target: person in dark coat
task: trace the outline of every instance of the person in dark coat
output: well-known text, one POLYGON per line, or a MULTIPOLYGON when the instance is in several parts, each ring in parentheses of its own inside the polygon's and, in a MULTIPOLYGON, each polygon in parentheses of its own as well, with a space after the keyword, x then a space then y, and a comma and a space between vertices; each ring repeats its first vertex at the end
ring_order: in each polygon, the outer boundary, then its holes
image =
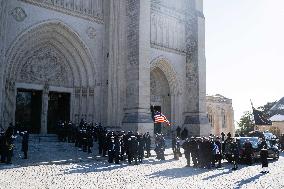
POLYGON ((160 134, 157 134, 155 143, 156 147, 155 146, 155 151, 157 155, 156 159, 163 160, 165 160, 164 152, 165 150, 165 141, 164 137, 160 134))
POLYGON ((1 163, 5 163, 6 159, 6 154, 5 147, 6 143, 5 139, 4 132, 1 131, 0 134, 0 151, 1 159, 1 163))
POLYGON ((178 126, 176 130, 177 137, 181 137, 181 128, 178 126))
POLYGON ((249 140, 246 140, 245 144, 244 142, 244 147, 245 163, 248 165, 252 165, 252 164, 253 148, 251 142, 249 140))
POLYGON ((147 134, 145 136, 145 149, 147 154, 146 156, 148 159, 151 155, 150 150, 151 152, 151 137, 148 131, 147 134))
POLYGON ((193 167, 197 167, 198 165, 198 144, 196 138, 192 137, 191 138, 189 144, 189 149, 191 154, 193 165, 193 167))
POLYGON ((113 136, 111 136, 110 141, 108 143, 108 161, 109 163, 113 163, 113 162, 115 155, 115 141, 113 136))
POLYGON ((115 163, 118 164, 119 164, 119 162, 121 154, 121 136, 117 136, 116 138, 115 136, 115 142, 114 151, 114 155, 115 163))
POLYGON ((260 152, 260 158, 262 165, 262 169, 261 173, 269 173, 268 168, 268 154, 267 145, 263 145, 263 146, 260 152))
POLYGON ((268 149, 267 143, 264 137, 260 138, 261 141, 260 142, 258 145, 259 150, 260 148, 260 160, 262 164, 262 169, 261 173, 269 173, 268 168, 268 152, 267 147, 268 149))
POLYGON ((182 146, 184 150, 185 157, 187 161, 187 163, 186 167, 190 167, 190 156, 191 152, 190 145, 190 140, 187 138, 183 144, 182 145, 182 146))
POLYGON ((221 146, 222 146, 221 144, 220 137, 217 137, 214 143, 215 143, 216 146, 214 146, 215 153, 214 156, 214 165, 216 161, 217 162, 218 162, 217 168, 220 168, 221 166, 222 154, 222 150, 221 146))
POLYGON ((188 137, 188 131, 185 127, 184 129, 181 133, 181 139, 184 140, 188 137))
POLYGON ((232 158, 233 166, 232 170, 236 170, 238 169, 239 155, 239 147, 237 142, 235 141, 231 143, 233 144, 231 146, 232 150, 231 148, 232 154, 232 158))
POLYGON ((134 165, 138 165, 138 161, 137 163, 138 157, 138 144, 137 137, 134 135, 132 135, 128 140, 129 147, 127 148, 129 148, 129 152, 128 159, 129 164, 131 164, 134 158, 135 163, 134 164, 134 165))
POLYGON ((19 134, 22 136, 22 151, 24 154, 23 160, 24 159, 28 159, 27 152, 28 154, 28 148, 29 134, 27 130, 24 131, 19 134))
POLYGON ((145 143, 144 139, 142 135, 138 135, 138 139, 137 137, 138 143, 138 159, 139 163, 142 163, 142 161, 144 157, 144 151, 145 143))

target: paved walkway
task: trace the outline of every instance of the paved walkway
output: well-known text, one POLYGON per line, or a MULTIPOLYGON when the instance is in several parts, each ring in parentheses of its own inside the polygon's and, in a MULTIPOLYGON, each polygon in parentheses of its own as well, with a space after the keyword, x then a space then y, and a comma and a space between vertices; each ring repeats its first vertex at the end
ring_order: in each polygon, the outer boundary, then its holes
POLYGON ((225 188, 273 188, 277 189, 284 188, 284 154, 282 153, 280 159, 269 163, 270 170, 270 174, 260 174, 261 165, 257 164, 249 167, 241 165, 239 170, 233 172, 230 170, 231 166, 225 162, 223 168, 210 170, 202 169, 198 169, 185 167, 186 161, 184 157, 179 160, 173 160, 173 156, 170 149, 166 149, 166 161, 158 161, 153 157, 144 160, 144 163, 139 165, 129 165, 125 162, 118 165, 108 163, 106 158, 96 156, 96 150, 93 154, 88 154, 78 150, 73 144, 53 142, 42 142, 34 141, 29 145, 31 146, 29 154, 30 159, 22 161, 20 149, 16 147, 13 164, 9 166, 0 163, 0 188, 5 189, 26 188, 30 189, 37 188, 56 188, 60 189, 67 188, 109 188, 129 188, 133 189, 140 188, 203 188, 225 188))

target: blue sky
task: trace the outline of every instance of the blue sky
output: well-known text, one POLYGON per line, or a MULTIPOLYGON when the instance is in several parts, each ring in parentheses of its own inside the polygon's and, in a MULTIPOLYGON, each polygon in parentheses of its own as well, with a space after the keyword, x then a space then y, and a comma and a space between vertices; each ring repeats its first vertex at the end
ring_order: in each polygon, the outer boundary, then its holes
POLYGON ((250 99, 252 99, 255 107, 277 100, 284 96, 284 4, 284 0, 204 0, 204 13, 206 20, 206 50, 207 72, 207 94, 211 95, 216 94, 220 94, 233 100, 233 106, 235 113, 235 121, 238 121, 244 111, 251 110, 250 99))

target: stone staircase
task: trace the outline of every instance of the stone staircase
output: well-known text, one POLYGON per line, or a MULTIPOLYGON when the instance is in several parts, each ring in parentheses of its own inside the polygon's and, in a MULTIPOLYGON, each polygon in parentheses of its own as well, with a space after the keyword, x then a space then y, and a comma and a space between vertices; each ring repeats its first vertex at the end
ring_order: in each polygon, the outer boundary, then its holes
POLYGON ((29 137, 29 141, 32 142, 36 143, 37 141, 38 143, 45 142, 58 142, 58 138, 56 134, 48 134, 44 135, 36 134, 31 134, 29 137))

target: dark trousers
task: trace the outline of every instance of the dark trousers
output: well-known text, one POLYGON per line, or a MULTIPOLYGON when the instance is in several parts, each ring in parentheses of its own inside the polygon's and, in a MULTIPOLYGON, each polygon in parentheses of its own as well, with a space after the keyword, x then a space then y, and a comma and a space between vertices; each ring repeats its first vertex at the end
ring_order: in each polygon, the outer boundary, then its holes
POLYGON ((113 163, 114 157, 114 152, 110 150, 108 152, 108 161, 109 163, 113 163))
POLYGON ((27 153, 29 152, 25 150, 24 152, 23 150, 24 155, 24 159, 27 159, 28 158, 27 153))

